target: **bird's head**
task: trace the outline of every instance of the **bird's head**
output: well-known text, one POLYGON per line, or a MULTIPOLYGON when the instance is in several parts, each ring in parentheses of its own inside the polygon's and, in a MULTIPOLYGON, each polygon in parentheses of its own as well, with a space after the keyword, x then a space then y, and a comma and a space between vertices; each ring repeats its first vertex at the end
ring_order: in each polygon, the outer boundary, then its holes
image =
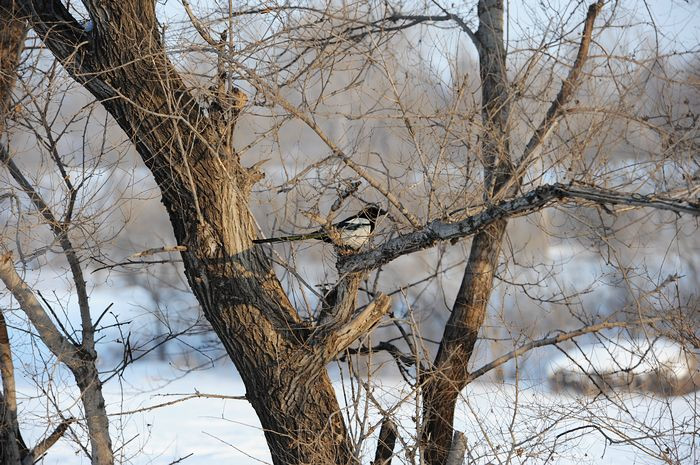
POLYGON ((369 219, 375 222, 377 218, 388 213, 387 211, 381 208, 375 204, 369 204, 360 212, 358 216, 361 216, 369 219))

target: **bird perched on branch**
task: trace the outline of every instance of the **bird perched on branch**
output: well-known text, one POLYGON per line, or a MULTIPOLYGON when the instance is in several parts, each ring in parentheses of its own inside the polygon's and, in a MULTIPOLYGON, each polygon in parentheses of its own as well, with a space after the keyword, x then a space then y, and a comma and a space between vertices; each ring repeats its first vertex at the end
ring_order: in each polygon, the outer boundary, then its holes
POLYGON ((328 231, 323 229, 309 233, 253 240, 254 243, 271 243, 297 241, 301 240, 314 239, 320 240, 356 250, 362 247, 368 240, 375 227, 377 219, 382 215, 387 214, 387 212, 376 205, 370 204, 356 214, 334 224, 333 227, 338 233, 332 238, 328 231))

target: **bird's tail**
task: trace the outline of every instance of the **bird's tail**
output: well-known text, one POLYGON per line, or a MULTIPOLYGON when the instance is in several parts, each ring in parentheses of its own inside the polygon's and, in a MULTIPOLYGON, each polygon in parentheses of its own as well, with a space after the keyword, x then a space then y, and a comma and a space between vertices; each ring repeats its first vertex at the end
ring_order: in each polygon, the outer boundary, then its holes
POLYGON ((323 232, 320 231, 311 233, 268 238, 256 239, 253 240, 253 243, 270 243, 287 242, 304 240, 313 239, 322 239, 327 235, 323 232))

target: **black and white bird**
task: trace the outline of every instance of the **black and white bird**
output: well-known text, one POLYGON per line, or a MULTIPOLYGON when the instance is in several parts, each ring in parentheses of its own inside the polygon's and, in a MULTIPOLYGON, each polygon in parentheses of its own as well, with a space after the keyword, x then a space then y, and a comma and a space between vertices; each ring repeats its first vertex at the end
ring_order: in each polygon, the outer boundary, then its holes
POLYGON ((376 205, 370 204, 358 213, 332 225, 338 234, 336 237, 337 241, 332 240, 328 232, 322 229, 310 233, 252 240, 255 243, 269 243, 286 242, 313 239, 319 240, 340 245, 357 250, 366 244, 375 227, 376 222, 379 217, 388 213, 376 205))

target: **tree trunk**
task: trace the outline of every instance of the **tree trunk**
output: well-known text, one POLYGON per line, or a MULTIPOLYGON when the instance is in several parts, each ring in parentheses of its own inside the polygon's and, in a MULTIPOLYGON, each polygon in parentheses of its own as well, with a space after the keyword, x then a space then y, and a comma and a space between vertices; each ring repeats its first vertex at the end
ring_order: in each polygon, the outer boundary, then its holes
POLYGON ((16 80, 16 73, 19 62, 20 54, 23 48, 24 42, 26 35, 26 22, 18 19, 19 8, 16 1, 12 0, 0 0, 0 137, 4 132, 6 118, 10 115, 11 103, 10 94, 16 80))
MULTIPOLYGON (((0 0, 0 138, 2 138, 5 127, 5 122, 11 110, 11 100, 10 95, 16 79, 16 72, 26 33, 26 24, 17 18, 17 9, 13 0, 0 0)), ((0 372, 2 376, 3 393, 0 404, 0 462, 10 464, 19 464, 21 459, 19 443, 20 438, 17 417, 14 381, 14 374, 7 330, 4 317, 0 308, 0 372)))
MULTIPOLYGON (((484 165, 484 196, 486 202, 515 194, 522 181, 522 174, 552 128, 567 102, 572 98, 587 58, 595 19, 605 3, 601 0, 589 5, 576 59, 558 93, 525 148, 515 167, 511 160, 509 139, 510 96, 506 67, 506 57, 503 26, 504 6, 503 0, 480 0, 478 6, 479 28, 473 36, 479 55, 482 90, 482 118, 484 127, 481 136, 484 165)), ((465 273, 432 370, 425 383, 423 444, 427 463, 431 465, 441 465, 445 463, 452 439, 454 410, 460 392, 470 381, 468 364, 486 313, 507 221, 503 219, 494 222, 474 237, 465 273)))
POLYGON ((71 74, 98 98, 132 140, 159 187, 178 244, 187 248, 182 254, 187 279, 205 314, 240 373, 247 390, 246 395, 260 419, 275 464, 353 463, 352 450, 332 385, 325 371, 324 361, 305 341, 311 330, 299 317, 282 289, 262 248, 251 243, 257 233, 254 220, 248 209, 249 191, 260 175, 242 166, 238 156, 228 142, 234 121, 211 115, 205 115, 170 62, 164 48, 152 0, 131 0, 118 2, 85 2, 94 23, 93 31, 85 32, 61 4, 45 1, 24 2, 34 29, 71 74))
POLYGON ((481 327, 484 320, 506 224, 506 220, 500 220, 474 237, 467 266, 451 315, 446 324, 440 347, 431 372, 424 387, 424 422, 422 434, 426 461, 429 465, 445 464, 453 436, 453 424, 455 407, 461 390, 467 385, 469 377, 468 364, 481 327))
POLYGON ((260 247, 252 245, 251 240, 255 236, 254 221, 247 208, 247 200, 224 172, 234 173, 242 171, 235 157, 228 158, 223 174, 219 169, 225 160, 204 156, 200 162, 190 167, 195 184, 200 212, 184 210, 182 203, 175 207, 174 202, 191 195, 189 190, 162 197, 173 223, 178 244, 187 246, 187 251, 182 253, 187 278, 207 317, 239 371, 246 387, 246 394, 261 422, 275 464, 315 463, 351 463, 351 451, 335 393, 323 367, 311 360, 304 343, 308 331, 295 312, 260 247))
MULTIPOLYGON (((424 385, 424 420, 422 438, 426 462, 430 465, 444 465, 452 444, 454 411, 461 390, 467 385, 469 376, 468 364, 481 327, 484 321, 500 253, 502 241, 507 224, 507 220, 498 220, 474 236, 465 272, 432 369, 424 385)), ((503 20, 504 5, 502 0, 481 0, 478 5, 479 27, 475 35, 479 54, 482 89, 482 118, 484 127, 481 136, 484 165, 484 197, 487 202, 501 190, 512 174, 512 164, 509 152, 509 122, 510 104, 506 71, 503 20)))
POLYGON ((17 412, 16 393, 14 377, 14 370, 8 333, 4 315, 0 309, 0 374, 2 378, 2 385, 3 391, 0 397, 0 460, 2 464, 20 465, 22 457, 27 451, 20 433, 17 412))

